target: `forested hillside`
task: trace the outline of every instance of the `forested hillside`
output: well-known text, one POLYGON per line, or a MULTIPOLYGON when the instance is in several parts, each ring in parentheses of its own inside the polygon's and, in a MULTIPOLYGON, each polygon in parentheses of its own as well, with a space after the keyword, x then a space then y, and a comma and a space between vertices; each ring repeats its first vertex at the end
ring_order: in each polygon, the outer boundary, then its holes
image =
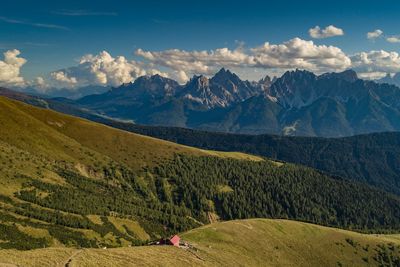
POLYGON ((144 126, 98 118, 92 118, 101 122, 114 127, 182 144, 200 148, 224 151, 239 151, 267 157, 279 160, 300 164, 321 170, 331 175, 339 176, 351 180, 365 183, 399 195, 400 191, 400 133, 394 132, 370 134, 341 138, 291 137, 272 135, 247 135, 220 133, 202 131, 180 128, 166 127, 144 126))
POLYGON ((211 221, 254 217, 287 218, 370 232, 387 232, 400 230, 400 199, 396 196, 359 184, 328 176, 312 169, 240 153, 201 150, 123 131, 81 119, 34 107, 0 97, 0 126, 2 130, 0 137, 0 226, 0 247, 24 249, 64 245, 82 247, 113 247, 142 244, 149 240, 198 227, 211 221))

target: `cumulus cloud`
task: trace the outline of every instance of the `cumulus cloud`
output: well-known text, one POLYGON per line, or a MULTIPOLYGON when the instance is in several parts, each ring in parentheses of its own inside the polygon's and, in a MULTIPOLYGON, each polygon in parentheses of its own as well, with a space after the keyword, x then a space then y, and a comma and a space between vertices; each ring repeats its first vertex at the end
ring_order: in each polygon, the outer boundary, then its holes
POLYGON ((20 51, 15 49, 13 50, 9 50, 4 53, 4 59, 2 62, 0 59, 0 85, 7 86, 24 86, 25 82, 23 77, 20 76, 20 70, 23 65, 28 61, 20 56, 20 51))
MULTIPOLYGON (((79 62, 78 65, 51 73, 51 77, 55 87, 67 87, 71 88, 80 86, 93 85, 116 86, 133 81, 136 78, 146 74, 146 71, 142 68, 141 63, 127 60, 124 56, 112 57, 108 52, 104 51, 96 55, 89 54, 82 57, 79 62)), ((152 72, 156 72, 153 69, 152 72)))
MULTIPOLYGON (((400 72, 400 55, 396 52, 389 52, 382 50, 357 53, 353 55, 348 55, 336 46, 318 45, 312 41, 295 38, 278 44, 265 43, 259 46, 247 48, 241 44, 236 49, 220 48, 212 50, 186 50, 174 49, 159 51, 149 51, 142 49, 136 49, 135 54, 141 59, 129 60, 123 56, 112 57, 108 52, 104 51, 96 55, 85 55, 78 62, 76 66, 54 71, 45 79, 39 77, 33 81, 25 83, 44 91, 54 88, 68 88, 73 89, 88 85, 118 86, 124 83, 131 82, 140 76, 157 74, 174 79, 181 83, 187 82, 192 75, 212 75, 221 67, 230 68, 248 79, 255 72, 264 74, 268 69, 268 73, 279 75, 285 71, 296 68, 309 70, 319 74, 324 72, 341 71, 351 68, 358 72, 360 77, 372 79, 380 78, 388 73, 400 72)), ((19 74, 19 69, 27 60, 18 57, 19 51, 13 50, 5 53, 5 60, 0 62, 0 82, 18 83, 23 84, 24 80, 19 74)))
POLYGON ((47 82, 43 77, 39 76, 37 77, 31 81, 28 82, 28 85, 33 88, 37 90, 38 92, 45 93, 50 89, 51 89, 50 85, 47 82))
POLYGON ((375 51, 365 52, 358 53, 351 57, 352 61, 353 68, 359 73, 360 73, 360 77, 378 78, 383 76, 387 73, 393 73, 400 72, 400 57, 399 53, 395 52, 389 52, 382 50, 375 51))
POLYGON ((315 26, 314 28, 309 29, 309 34, 312 38, 319 39, 337 36, 341 36, 344 35, 344 31, 343 30, 332 25, 330 25, 323 29, 322 30, 319 26, 315 26))
POLYGON ((376 31, 368 32, 367 34, 367 38, 371 40, 374 40, 378 38, 385 38, 386 41, 390 43, 400 43, 400 37, 399 35, 387 36, 384 35, 382 30, 378 29, 374 30, 376 31))
MULTIPOLYGON (((74 87, 78 82, 76 78, 74 77, 69 77, 68 74, 62 71, 59 71, 51 73, 51 77, 60 84, 65 87, 70 88, 74 87)), ((36 80, 37 80, 39 84, 40 86, 40 83, 44 84, 45 82, 38 77, 36 80)))
POLYGON ((238 49, 236 50, 229 50, 227 47, 209 51, 188 51, 176 49, 155 52, 153 51, 145 51, 142 49, 137 49, 135 54, 142 57, 152 63, 158 65, 170 68, 183 74, 181 71, 202 74, 211 74, 215 70, 211 67, 220 66, 229 66, 244 65, 249 60, 248 56, 238 49))
POLYGON ((312 41, 307 41, 299 38, 295 38, 281 44, 271 44, 267 42, 262 46, 251 49, 255 64, 256 67, 267 68, 282 68, 286 69, 297 68, 301 68, 311 70, 317 72, 322 72, 328 70, 342 70, 351 66, 351 60, 340 48, 333 46, 317 45, 312 41))
POLYGON ((371 40, 381 37, 383 33, 383 31, 379 29, 377 29, 375 30, 367 33, 367 38, 371 40))
POLYGON ((177 77, 178 75, 181 81, 188 79, 188 75, 199 74, 207 75, 212 74, 220 67, 235 68, 287 69, 302 68, 318 72, 337 70, 342 70, 351 66, 350 58, 340 49, 333 46, 317 45, 312 41, 307 41, 299 38, 295 38, 281 44, 271 44, 266 42, 262 46, 251 48, 247 50, 241 46, 237 49, 231 50, 227 48, 223 48, 207 51, 190 51, 174 49, 162 51, 146 51, 142 49, 135 50, 136 55, 140 56, 152 64, 158 65, 172 69, 177 77))
POLYGON ((175 74, 175 79, 182 83, 189 81, 190 78, 189 77, 186 73, 185 71, 181 70, 179 71, 177 71, 173 74, 175 74))
POLYGON ((391 43, 400 43, 400 36, 390 36, 386 38, 387 41, 391 43))

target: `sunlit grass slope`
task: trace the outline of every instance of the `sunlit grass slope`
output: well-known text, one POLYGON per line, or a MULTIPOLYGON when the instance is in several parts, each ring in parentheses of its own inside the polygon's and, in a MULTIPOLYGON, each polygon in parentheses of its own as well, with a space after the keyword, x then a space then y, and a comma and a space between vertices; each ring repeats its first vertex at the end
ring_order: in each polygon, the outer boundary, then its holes
POLYGON ((261 219, 254 219, 250 220, 239 220, 213 224, 198 228, 182 234, 182 238, 193 246, 193 249, 186 250, 169 246, 151 246, 128 248, 106 249, 88 249, 80 250, 53 248, 21 252, 5 250, 0 252, 0 258, 3 263, 14 264, 21 266, 63 266, 66 261, 70 260, 70 266, 398 266, 400 257, 399 249, 400 245, 398 238, 388 235, 369 235, 293 221, 261 219))
POLYGON ((193 227, 201 224, 181 214, 191 214, 186 208, 175 207, 170 203, 160 203, 157 199, 153 184, 151 190, 147 177, 153 179, 149 171, 155 166, 169 161, 177 154, 208 156, 245 160, 260 161, 261 158, 241 153, 231 153, 201 150, 115 129, 109 127, 45 109, 38 108, 0 96, 0 248, 15 247, 22 249, 52 246, 105 246, 114 247, 131 245, 135 241, 145 241, 154 238, 164 231, 162 225, 172 218, 176 227, 185 227, 169 209, 175 209, 193 227), (95 214, 91 214, 90 208, 95 208, 95 214), (105 211, 105 207, 109 210, 114 212, 105 211))
POLYGON ((153 138, 119 130, 96 123, 44 109, 38 108, 15 101, 0 97, 0 119, 0 126, 5 130, 0 138, 8 143, 29 151, 39 152, 45 155, 51 155, 55 158, 70 160, 85 160, 87 152, 91 150, 109 157, 118 162, 122 162, 135 169, 139 169, 145 166, 153 166, 163 160, 170 158, 176 153, 185 153, 197 155, 206 155, 230 157, 240 159, 262 160, 258 157, 240 153, 218 152, 197 149, 153 138))

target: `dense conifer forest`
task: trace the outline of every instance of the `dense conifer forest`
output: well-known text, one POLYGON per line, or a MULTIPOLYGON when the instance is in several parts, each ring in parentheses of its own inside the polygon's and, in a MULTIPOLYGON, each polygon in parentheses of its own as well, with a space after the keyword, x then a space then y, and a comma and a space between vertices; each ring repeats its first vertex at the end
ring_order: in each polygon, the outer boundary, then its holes
POLYGON ((238 151, 268 157, 274 159, 300 164, 321 170, 331 175, 340 176, 350 180, 362 182, 396 194, 400 196, 400 133, 394 132, 360 135, 351 137, 339 138, 295 137, 271 135, 247 135, 223 133, 218 133, 171 127, 144 126, 103 119, 96 119, 101 122, 117 128, 166 140, 200 148, 224 151, 238 151))

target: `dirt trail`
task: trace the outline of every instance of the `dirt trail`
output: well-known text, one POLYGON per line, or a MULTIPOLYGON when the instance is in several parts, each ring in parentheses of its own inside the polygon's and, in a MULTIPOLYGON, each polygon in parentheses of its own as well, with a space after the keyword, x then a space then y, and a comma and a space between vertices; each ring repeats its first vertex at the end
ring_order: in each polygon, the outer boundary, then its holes
POLYGON ((82 248, 81 250, 78 250, 73 253, 65 262, 65 263, 60 265, 60 266, 65 267, 71 267, 71 264, 75 256, 76 257, 78 255, 83 252, 82 248))

